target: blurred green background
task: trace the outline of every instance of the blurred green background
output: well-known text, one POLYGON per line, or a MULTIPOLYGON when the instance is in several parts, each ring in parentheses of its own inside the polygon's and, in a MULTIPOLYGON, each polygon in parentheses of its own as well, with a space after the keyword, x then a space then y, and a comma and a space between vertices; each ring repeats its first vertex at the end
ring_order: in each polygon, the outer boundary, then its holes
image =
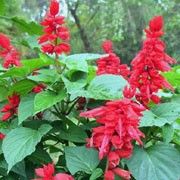
MULTIPOLYGON (((101 42, 106 39, 111 39, 114 43, 115 52, 119 55, 124 63, 129 63, 141 47, 144 36, 143 30, 148 24, 149 19, 156 15, 163 15, 165 22, 165 34, 163 38, 167 45, 167 53, 175 58, 180 62, 180 53, 179 49, 180 45, 180 0, 59 0, 61 3, 61 13, 67 17, 67 25, 69 26, 71 33, 71 37, 72 53, 92 52, 101 53, 101 42)), ((37 37, 43 32, 39 24, 45 14, 46 10, 48 6, 49 0, 0 0, 0 31, 7 34, 13 38, 12 42, 21 50, 23 58, 27 58, 36 56, 36 49, 38 45, 36 41, 37 37)))

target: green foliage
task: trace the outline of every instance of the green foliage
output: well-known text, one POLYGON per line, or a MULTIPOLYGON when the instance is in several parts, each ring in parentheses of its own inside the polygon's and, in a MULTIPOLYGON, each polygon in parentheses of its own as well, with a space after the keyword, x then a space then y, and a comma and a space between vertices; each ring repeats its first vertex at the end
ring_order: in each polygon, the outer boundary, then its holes
POLYGON ((0 0, 0 15, 4 15, 5 13, 6 8, 5 7, 5 0, 0 0))
POLYGON ((88 180, 95 180, 100 177, 101 177, 103 173, 102 169, 98 168, 96 169, 95 169, 90 177, 90 179, 88 180))
POLYGON ((20 124, 29 117, 33 115, 34 113, 34 95, 31 94, 27 96, 21 98, 21 102, 20 102, 18 110, 18 123, 20 124))
POLYGON ((172 180, 176 180, 180 178, 179 170, 180 164, 180 155, 179 151, 175 149, 172 145, 160 144, 158 144, 153 146, 146 149, 141 148, 137 146, 134 150, 133 157, 132 155, 131 159, 126 162, 128 167, 132 173, 134 177, 138 180, 145 180, 143 179, 150 180, 167 180, 171 179, 172 180))
POLYGON ((22 160, 27 156, 31 154, 31 153, 35 151, 35 146, 36 148, 37 143, 39 143, 43 135, 45 135, 51 128, 51 126, 47 125, 42 125, 39 129, 38 131, 23 127, 17 128, 13 130, 7 134, 5 140, 3 141, 2 148, 5 158, 5 159, 8 164, 8 173, 14 165, 22 160))
POLYGON ((83 146, 81 147, 66 147, 65 150, 65 154, 67 166, 71 174, 75 174, 77 172, 82 171, 88 173, 86 174, 91 174, 95 169, 99 163, 98 156, 98 152, 96 150, 92 149, 87 149, 87 148, 83 146))
POLYGON ((96 77, 95 77, 91 82, 87 90, 88 95, 87 96, 94 99, 106 100, 107 99, 118 99, 122 97, 122 91, 123 89, 127 84, 126 80, 121 76, 113 75, 101 75, 96 77))
POLYGON ((173 68, 172 71, 164 73, 163 72, 163 76, 167 79, 169 83, 173 85, 174 87, 179 88, 180 88, 180 66, 177 66, 173 68))
POLYGON ((41 57, 36 59, 32 59, 24 60, 21 61, 22 65, 21 67, 14 67, 5 72, 3 75, 0 75, 1 78, 12 77, 24 77, 28 75, 33 72, 33 71, 43 67, 50 66, 48 65, 54 64, 53 60, 50 58, 49 58, 45 55, 41 55, 41 57))
POLYGON ((9 88, 8 95, 11 95, 15 92, 19 94, 20 95, 25 95, 29 93, 33 88, 33 87, 37 85, 34 81, 25 79, 17 82, 16 82, 9 88))
POLYGON ((60 133, 58 137, 61 139, 70 141, 71 142, 81 143, 85 143, 85 141, 87 137, 87 135, 85 131, 80 127, 76 125, 71 121, 70 120, 66 120, 66 124, 69 126, 63 129, 63 127, 60 131, 60 133))
POLYGON ((174 103, 168 102, 170 103, 164 103, 157 105, 150 109, 152 110, 145 111, 143 116, 141 120, 140 127, 155 126, 162 127, 165 123, 172 124, 180 115, 180 105, 179 107, 178 103, 174 103))
POLYGON ((47 90, 37 94, 35 97, 34 102, 34 114, 35 114, 44 110, 50 107, 51 107, 57 103, 64 99, 65 95, 66 95, 64 90, 63 89, 59 92, 58 93, 47 90))
POLYGON ((11 19, 14 24, 15 22, 16 28, 17 26, 20 31, 28 33, 30 35, 41 35, 43 33, 42 28, 40 25, 32 21, 33 22, 26 22, 25 20, 18 17, 15 17, 11 18, 11 19))
MULTIPOLYGON (((11 0, 0 0, 0 30, 13 38, 11 42, 21 52, 21 66, 5 69, 0 64, 0 108, 8 104, 12 110, 6 110, 13 115, 5 122, 0 121, 0 132, 7 136, 0 143, 0 179, 10 180, 19 179, 35 179, 34 170, 45 164, 54 163, 56 172, 72 174, 76 180, 101 180, 107 167, 107 159, 99 160, 98 151, 94 149, 85 147, 86 139, 94 135, 92 129, 100 124, 91 118, 82 118, 78 115, 84 111, 104 105, 107 101, 123 99, 123 89, 129 83, 122 76, 107 74, 96 76, 96 60, 108 56, 102 53, 101 43, 106 39, 112 39, 114 45, 113 50, 128 65, 139 49, 144 35, 143 31, 152 15, 163 14, 166 23, 164 30, 170 32, 165 34, 164 39, 167 44, 167 52, 172 56, 179 58, 179 17, 178 10, 179 4, 177 0, 169 1, 121 0, 123 1, 111 0, 106 1, 100 0, 93 0, 63 1, 61 7, 61 13, 68 13, 66 20, 71 32, 71 44, 72 54, 59 56, 40 54, 40 46, 37 41, 39 36, 43 33, 42 28, 39 23, 44 15, 46 7, 49 2, 45 1, 11 0), (20 94, 20 105, 12 108, 8 96, 14 93, 20 94), (45 86, 37 92, 31 90, 38 85, 45 86)), ((122 159, 119 166, 132 172, 132 179, 141 180, 175 180, 180 178, 179 174, 180 164, 179 154, 180 146, 180 65, 174 67, 171 71, 161 73, 174 87, 174 92, 162 90, 158 93, 162 98, 162 103, 156 105, 151 103, 148 110, 143 113, 139 128, 146 135, 143 139, 143 147, 135 146, 133 156, 126 160, 122 159)), ((127 112, 131 114, 131 108, 127 112)), ((138 103, 135 98, 131 99, 138 103)), ((0 112, 1 117, 4 112, 0 112)))

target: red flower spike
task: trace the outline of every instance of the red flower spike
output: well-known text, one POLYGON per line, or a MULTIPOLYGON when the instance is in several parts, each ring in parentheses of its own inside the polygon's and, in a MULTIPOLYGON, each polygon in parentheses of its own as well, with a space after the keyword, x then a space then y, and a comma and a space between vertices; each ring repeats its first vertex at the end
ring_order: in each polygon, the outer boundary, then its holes
POLYGON ((14 66, 18 66, 22 65, 20 63, 20 56, 18 52, 12 44, 11 46, 10 40, 7 36, 1 33, 0 36, 0 57, 2 57, 4 61, 3 63, 3 67, 8 69, 10 67, 14 65, 14 66))
POLYGON ((108 164, 108 169, 105 173, 104 178, 108 180, 112 179, 114 180, 114 174, 118 175, 126 179, 130 179, 130 172, 117 168, 121 158, 129 158, 132 154, 133 149, 132 142, 135 139, 141 146, 142 144, 141 138, 145 136, 138 128, 140 119, 142 116, 142 112, 146 109, 141 105, 129 99, 125 98, 124 99, 115 101, 110 101, 105 104, 105 106, 99 107, 89 111, 81 113, 80 116, 85 117, 91 118, 95 118, 97 122, 101 125, 92 129, 92 137, 87 140, 87 147, 93 147, 99 150, 99 160, 107 156, 108 164))
POLYGON ((61 54, 64 53, 66 54, 69 53, 71 49, 69 43, 68 43, 70 39, 70 34, 68 28, 64 26, 64 17, 59 15, 58 16, 59 10, 59 4, 57 0, 52 0, 50 6, 50 12, 46 14, 46 16, 42 22, 41 23, 42 26, 44 26, 44 34, 40 37, 38 39, 39 44, 42 44, 41 47, 42 52, 50 54, 56 53, 54 54, 59 55, 61 54))
MULTIPOLYGON (((173 58, 169 57, 165 52, 165 44, 159 37, 164 33, 162 32, 163 26, 163 20, 162 16, 155 16, 149 23, 149 29, 145 29, 147 38, 144 40, 142 49, 140 51, 137 55, 132 61, 131 63, 132 67, 131 75, 129 79, 129 82, 134 89, 134 86, 138 93, 135 94, 136 99, 146 107, 148 108, 148 104, 151 100, 155 103, 159 103, 160 99, 156 94, 160 89, 164 89, 165 88, 169 89, 173 91, 173 88, 166 80, 161 74, 161 72, 165 72, 171 70, 170 64, 172 64, 176 62, 173 58)), ((128 90, 125 90, 126 92, 123 94, 126 95, 128 90)))

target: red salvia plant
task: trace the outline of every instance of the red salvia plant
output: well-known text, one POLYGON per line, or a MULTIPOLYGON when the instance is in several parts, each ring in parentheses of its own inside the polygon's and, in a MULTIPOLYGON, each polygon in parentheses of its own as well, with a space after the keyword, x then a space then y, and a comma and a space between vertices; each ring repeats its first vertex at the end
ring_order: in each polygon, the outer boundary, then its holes
POLYGON ((161 72, 169 71, 172 68, 168 65, 176 62, 176 61, 165 53, 165 43, 159 38, 164 34, 163 29, 163 17, 161 16, 157 16, 150 20, 148 29, 145 29, 146 35, 146 39, 144 40, 142 49, 137 55, 131 62, 132 68, 131 76, 129 80, 132 89, 136 88, 137 90, 136 96, 137 100, 146 106, 147 106, 151 99, 154 103, 159 103, 160 99, 156 94, 160 89, 166 88, 172 90, 173 90, 173 88, 166 80, 161 74, 161 72))
MULTIPOLYGON (((6 35, 0 33, 0 56, 3 60, 3 67, 0 73, 0 88, 3 92, 0 98, 3 104, 1 110, 2 115, 1 120, 6 122, 0 122, 0 138, 2 145, 2 160, 7 162, 10 175, 5 176, 5 178, 13 177, 17 179, 22 178, 25 173, 25 178, 37 180, 58 180, 93 179, 115 180, 117 176, 126 180, 137 177, 133 170, 127 163, 135 158, 127 160, 133 156, 134 144, 144 148, 136 148, 146 153, 149 147, 159 146, 155 157, 156 161, 160 161, 161 169, 159 174, 163 174, 167 168, 163 163, 168 161, 162 154, 158 160, 157 155, 162 147, 159 141, 164 141, 163 133, 159 132, 159 126, 157 129, 152 122, 153 129, 144 127, 140 129, 139 125, 143 127, 140 123, 144 114, 149 113, 156 118, 150 104, 152 100, 155 103, 159 103, 160 99, 157 95, 158 91, 164 88, 169 89, 173 91, 173 87, 163 77, 162 73, 171 70, 170 65, 176 61, 165 53, 165 43, 160 39, 163 34, 163 18, 160 16, 155 16, 149 23, 149 27, 145 30, 146 36, 142 48, 132 62, 132 70, 126 65, 121 63, 121 61, 113 49, 113 43, 109 40, 102 42, 102 48, 105 55, 96 54, 94 55, 88 53, 68 56, 71 49, 69 44, 70 36, 69 30, 65 25, 65 19, 60 13, 60 7, 57 0, 51 0, 49 8, 44 19, 41 23, 43 27, 43 34, 38 39, 42 52, 47 55, 40 55, 38 60, 43 62, 36 63, 34 59, 23 60, 21 65, 19 54, 6 35), (111 82, 106 82, 106 77, 123 82, 121 87, 122 93, 120 92, 120 88, 111 87, 111 82), (53 161, 50 153, 57 153, 59 157, 56 164, 53 163, 45 164, 53 161), (88 64, 87 59, 93 60, 96 56, 97 72, 93 62, 88 64), (87 69, 82 69, 82 65, 86 65, 87 69), (33 75, 40 75, 36 78, 32 78, 33 75), (42 120, 38 124, 36 119, 42 120), (109 94, 111 90, 115 95, 109 94), (17 172, 20 166, 21 172, 17 172), (47 70, 41 71, 43 67, 47 70), (13 167, 18 163, 18 167, 13 167), (62 160, 62 164, 58 162, 62 160), (35 171, 35 175, 31 173, 35 171)), ((174 170, 179 162, 172 161, 178 156, 175 148, 177 143, 168 143, 174 146, 169 146, 166 150, 170 155, 169 150, 174 155, 170 163, 174 165, 174 170)), ((176 179, 177 169, 176 173, 168 174, 168 178, 176 179)), ((138 159, 138 163, 140 167, 145 164, 142 159, 138 159)), ((153 108, 159 106, 152 103, 153 108)), ((177 109, 174 116, 179 115, 177 109)), ((117 82, 112 82, 114 87, 117 82)), ((153 162, 153 152, 151 154, 153 162)))

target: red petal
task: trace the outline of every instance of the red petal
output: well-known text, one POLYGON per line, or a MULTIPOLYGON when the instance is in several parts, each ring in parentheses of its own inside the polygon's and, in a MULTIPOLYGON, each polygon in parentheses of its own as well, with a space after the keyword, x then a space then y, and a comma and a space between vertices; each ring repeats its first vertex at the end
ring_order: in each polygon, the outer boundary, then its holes
POLYGON ((50 6, 50 14, 54 16, 58 14, 59 10, 59 4, 56 0, 52 0, 50 6))
POLYGON ((102 45, 102 49, 103 49, 105 53, 112 53, 113 51, 113 46, 112 41, 108 40, 107 40, 103 42, 102 45))
POLYGON ((10 46, 10 42, 9 38, 5 35, 1 33, 0 34, 0 46, 3 48, 8 49, 10 46))
POLYGON ((104 176, 104 180, 114 180, 115 178, 113 171, 109 170, 107 171, 106 171, 104 176))
POLYGON ((6 106, 5 104, 1 110, 1 112, 6 112, 12 109, 12 106, 10 104, 6 104, 6 106))
POLYGON ((7 121, 13 114, 10 112, 5 113, 2 117, 2 121, 7 121))
POLYGON ((35 171, 36 175, 40 177, 44 177, 44 169, 42 168, 39 168, 35 169, 35 171))
POLYGON ((93 118, 94 117, 104 115, 102 114, 106 111, 104 111, 104 107, 98 107, 100 108, 96 108, 92 110, 85 112, 80 113, 81 118, 82 117, 93 118))
POLYGON ((159 31, 163 28, 163 17, 161 16, 156 16, 152 18, 149 23, 150 30, 154 32, 159 31))
POLYGON ((113 169, 113 172, 119 176, 125 179, 126 180, 130 180, 131 178, 131 176, 129 175, 131 175, 129 171, 124 170, 120 168, 117 168, 113 169))
POLYGON ((1 133, 0 134, 0 140, 1 140, 5 138, 5 134, 1 133))
POLYGON ((54 180, 74 180, 74 178, 70 175, 63 173, 59 173, 54 176, 54 180))

